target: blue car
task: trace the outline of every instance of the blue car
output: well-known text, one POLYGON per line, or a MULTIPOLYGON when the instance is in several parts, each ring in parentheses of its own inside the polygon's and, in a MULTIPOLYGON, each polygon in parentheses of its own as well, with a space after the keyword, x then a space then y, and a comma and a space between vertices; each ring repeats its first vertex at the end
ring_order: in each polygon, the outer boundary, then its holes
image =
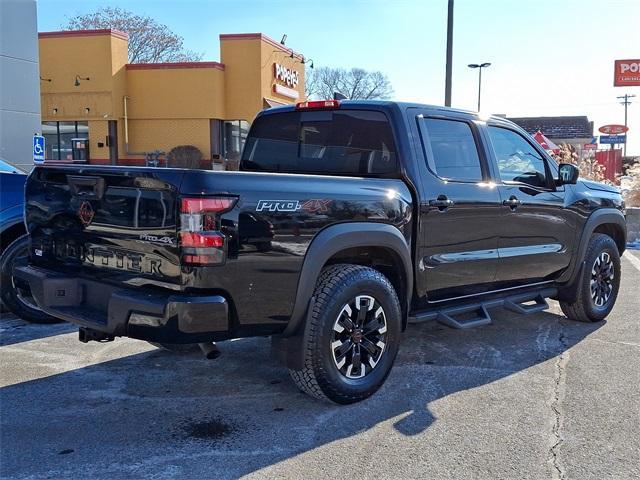
POLYGON ((26 173, 7 163, 0 159, 0 254, 15 240, 26 233, 23 218, 24 186, 27 177, 26 173))
POLYGON ((29 245, 23 218, 24 202, 24 186, 27 177, 26 173, 0 159, 0 296, 2 305, 24 320, 36 323, 53 323, 59 320, 42 312, 33 299, 28 285, 21 282, 12 275, 14 266, 26 261, 29 245))

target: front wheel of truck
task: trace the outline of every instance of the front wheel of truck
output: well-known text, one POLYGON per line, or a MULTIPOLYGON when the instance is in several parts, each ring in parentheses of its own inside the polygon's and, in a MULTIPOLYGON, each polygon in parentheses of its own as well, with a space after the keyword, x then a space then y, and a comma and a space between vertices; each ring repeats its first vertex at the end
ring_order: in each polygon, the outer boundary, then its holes
POLYGON ((301 370, 290 370, 291 377, 300 389, 311 396, 341 404, 349 404, 365 399, 377 391, 384 382, 391 370, 398 351, 401 331, 402 317, 399 299, 390 281, 379 271, 365 266, 346 264, 329 266, 320 274, 314 293, 315 301, 303 335, 304 364, 301 370))
POLYGON ((578 278, 577 295, 574 302, 560 302, 561 309, 569 319, 584 322, 595 322, 603 320, 613 309, 619 290, 621 274, 620 255, 615 242, 611 237, 597 232, 590 237, 585 256, 585 267, 580 278, 578 278))

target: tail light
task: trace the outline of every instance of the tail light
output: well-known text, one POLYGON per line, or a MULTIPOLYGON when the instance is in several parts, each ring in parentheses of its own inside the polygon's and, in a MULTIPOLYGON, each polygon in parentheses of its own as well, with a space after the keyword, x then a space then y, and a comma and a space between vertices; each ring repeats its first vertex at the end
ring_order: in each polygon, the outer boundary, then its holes
POLYGON ((224 263, 226 258, 226 238, 221 230, 220 215, 225 212, 231 210, 238 199, 229 197, 193 197, 193 198, 181 198, 180 231, 181 257, 183 264, 200 265, 219 265, 224 263))
POLYGON ((312 101, 300 102, 296 104, 296 110, 309 110, 328 109, 339 108, 341 102, 337 100, 321 100, 319 101, 312 101))

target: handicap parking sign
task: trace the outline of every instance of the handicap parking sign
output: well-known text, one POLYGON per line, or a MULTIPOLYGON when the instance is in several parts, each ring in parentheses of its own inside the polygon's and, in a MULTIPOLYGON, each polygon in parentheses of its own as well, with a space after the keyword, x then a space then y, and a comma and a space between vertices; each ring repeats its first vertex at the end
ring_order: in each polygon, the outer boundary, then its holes
POLYGON ((34 163, 43 163, 45 159, 45 140, 44 136, 34 135, 33 140, 33 159, 34 163))

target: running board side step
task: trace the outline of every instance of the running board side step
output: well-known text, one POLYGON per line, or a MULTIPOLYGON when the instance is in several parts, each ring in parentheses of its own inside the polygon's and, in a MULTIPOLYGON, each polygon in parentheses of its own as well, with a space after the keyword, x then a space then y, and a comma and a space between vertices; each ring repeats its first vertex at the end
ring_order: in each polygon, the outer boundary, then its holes
POLYGON ((526 315, 527 314, 543 311, 549 308, 549 305, 545 297, 539 294, 535 298, 531 298, 528 296, 514 296, 504 300, 503 307, 513 312, 526 315), (532 305, 527 302, 534 302, 532 305))
POLYGON ((467 329, 490 324, 492 321, 486 307, 482 304, 479 305, 463 306, 462 307, 452 308, 438 312, 437 321, 440 323, 456 329, 467 329))
POLYGON ((549 308, 546 298, 557 296, 557 288, 549 288, 540 290, 531 291, 499 298, 433 309, 422 312, 417 312, 409 317, 409 323, 415 324, 435 320, 454 329, 468 329, 493 323, 488 309, 502 307, 512 312, 524 315, 540 312, 549 308))

